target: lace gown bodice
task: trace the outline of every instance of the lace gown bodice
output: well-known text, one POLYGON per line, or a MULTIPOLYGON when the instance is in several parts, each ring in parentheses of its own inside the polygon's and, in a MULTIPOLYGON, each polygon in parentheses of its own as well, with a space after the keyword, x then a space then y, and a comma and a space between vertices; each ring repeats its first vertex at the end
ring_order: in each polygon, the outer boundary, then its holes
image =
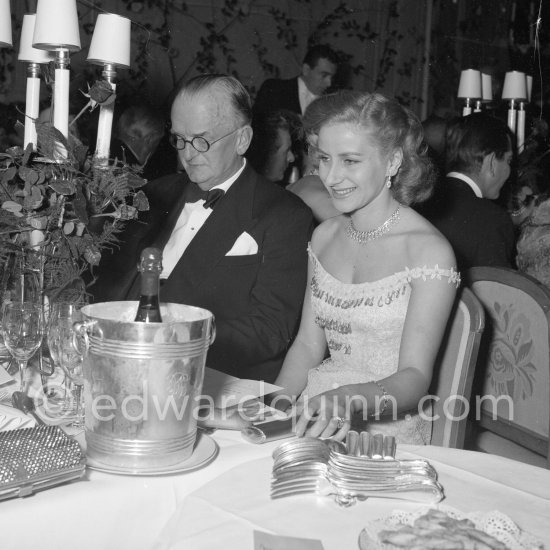
MULTIPOLYGON (((313 396, 342 385, 380 380, 396 372, 398 367, 400 344, 411 292, 411 279, 447 278, 450 283, 458 283, 459 277, 455 270, 422 267, 404 270, 374 282, 354 284, 341 282, 325 270, 310 247, 309 254, 314 267, 311 285, 312 307, 316 324, 324 329, 330 355, 320 366, 310 370, 307 384, 302 396, 313 396)), ((394 435, 402 443, 429 444, 431 432, 431 423, 422 420, 418 414, 409 414, 395 421, 376 421, 369 419, 367 429, 374 432, 394 435)))

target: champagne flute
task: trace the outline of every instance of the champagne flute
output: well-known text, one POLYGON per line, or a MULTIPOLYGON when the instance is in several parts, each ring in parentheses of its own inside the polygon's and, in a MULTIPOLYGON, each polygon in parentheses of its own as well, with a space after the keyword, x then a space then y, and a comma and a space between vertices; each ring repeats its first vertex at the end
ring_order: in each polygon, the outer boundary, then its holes
POLYGON ((12 356, 17 362, 19 367, 20 381, 20 390, 24 391, 25 370, 29 360, 39 348, 41 344, 43 335, 43 323, 42 306, 34 302, 8 302, 3 305, 2 333, 4 340, 4 344, 12 356))
POLYGON ((74 346, 74 334, 73 323, 81 320, 79 305, 71 302, 60 302, 52 305, 49 322, 48 341, 51 356, 61 368, 66 376, 65 381, 66 388, 69 390, 65 395, 64 409, 74 411, 74 419, 71 424, 76 427, 83 427, 82 398, 83 375, 82 370, 83 355, 74 346))
MULTIPOLYGON (((2 303, 13 302, 24 303, 29 302, 40 303, 40 287, 38 275, 29 265, 29 252, 23 247, 19 247, 13 244, 13 248, 8 247, 6 256, 0 259, 0 297, 2 303)), ((0 337, 0 356, 11 359, 6 368, 9 374, 15 374, 18 369, 17 365, 18 361, 9 351, 0 337)))

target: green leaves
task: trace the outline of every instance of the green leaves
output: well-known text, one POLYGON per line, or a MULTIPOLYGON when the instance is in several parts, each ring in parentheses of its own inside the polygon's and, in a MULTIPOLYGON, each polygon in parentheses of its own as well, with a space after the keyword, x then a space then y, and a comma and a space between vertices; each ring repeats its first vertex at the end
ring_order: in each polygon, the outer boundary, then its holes
MULTIPOLYGON (((149 204, 145 195, 140 189, 147 182, 133 168, 116 160, 109 165, 95 164, 86 147, 71 133, 68 139, 49 123, 36 123, 38 148, 35 152, 31 143, 24 151, 21 147, 13 147, 0 155, 0 257, 5 256, 14 245, 20 248, 31 247, 31 233, 38 231, 44 234, 40 251, 44 258, 44 291, 52 296, 73 292, 86 293, 81 277, 83 273, 100 262, 102 249, 117 241, 117 233, 122 230, 126 221, 136 218, 139 212, 148 210, 149 204)), ((107 82, 98 82, 89 89, 90 105, 105 105, 114 101, 114 91, 107 82)))
POLYGON ((23 217, 23 212, 22 214, 23 207, 20 203, 13 201, 5 201, 2 205, 2 209, 12 213, 13 214, 17 217, 23 217))
POLYGON ((54 161, 66 161, 69 149, 67 140, 65 137, 59 130, 49 123, 45 123, 35 122, 39 152, 45 157, 54 161))
POLYGON ((1 178, 2 184, 6 184, 10 182, 14 179, 17 174, 18 170, 15 166, 10 166, 10 167, 3 171, 1 178))
MULTIPOLYGON (((19 177, 26 183, 33 185, 39 181, 41 173, 37 171, 32 168, 25 166, 21 166, 19 170, 19 177)), ((42 177, 42 181, 44 181, 44 177, 42 177)))
POLYGON ((76 191, 76 186, 72 180, 62 177, 50 179, 48 184, 57 194, 62 195, 73 195, 76 191))
POLYGON ((134 195, 133 202, 133 206, 139 211, 148 211, 149 209, 149 202, 147 198, 147 197, 143 191, 139 191, 134 195))

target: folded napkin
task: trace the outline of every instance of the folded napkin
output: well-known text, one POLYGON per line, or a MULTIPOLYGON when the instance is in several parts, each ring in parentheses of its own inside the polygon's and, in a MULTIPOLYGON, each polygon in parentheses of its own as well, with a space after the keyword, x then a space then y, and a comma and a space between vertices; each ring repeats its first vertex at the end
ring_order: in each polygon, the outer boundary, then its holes
MULTIPOLYGON (((12 377, 7 371, 5 367, 7 367, 9 363, 10 362, 3 362, 0 366, 0 386, 8 385, 12 383, 14 381, 12 377)), ((1 349, 2 345, 0 345, 0 363, 2 360, 2 355, 1 349)))
POLYGON ((0 404, 0 432, 20 428, 24 428, 33 427, 36 422, 31 416, 27 415, 21 411, 10 406, 0 404))

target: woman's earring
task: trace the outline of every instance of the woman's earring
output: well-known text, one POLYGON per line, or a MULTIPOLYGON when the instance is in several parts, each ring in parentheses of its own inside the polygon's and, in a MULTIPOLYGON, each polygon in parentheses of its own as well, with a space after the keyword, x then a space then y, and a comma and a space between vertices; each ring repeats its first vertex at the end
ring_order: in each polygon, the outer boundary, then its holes
POLYGON ((386 177, 385 184, 388 189, 390 189, 392 185, 392 180, 390 175, 387 175, 386 177))

